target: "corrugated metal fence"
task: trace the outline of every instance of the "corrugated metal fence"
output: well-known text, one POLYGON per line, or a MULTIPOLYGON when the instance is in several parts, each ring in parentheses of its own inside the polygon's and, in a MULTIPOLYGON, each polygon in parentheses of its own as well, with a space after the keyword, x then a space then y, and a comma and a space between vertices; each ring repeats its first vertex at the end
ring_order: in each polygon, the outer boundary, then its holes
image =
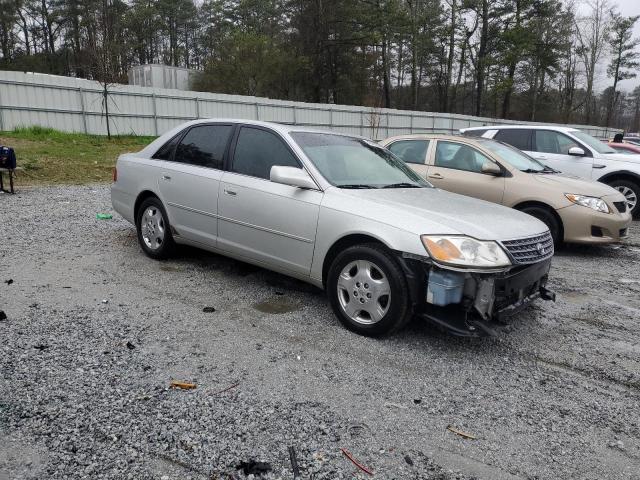
MULTIPOLYGON (((461 115, 339 105, 294 102, 255 97, 160 89, 117 84, 109 86, 109 119, 112 133, 131 135, 159 135, 183 122, 200 118, 242 118, 316 127, 381 139, 394 135, 425 132, 445 133, 456 132, 461 128, 506 123, 517 124, 521 122, 461 115)), ((6 71, 0 71, 0 130, 11 130, 16 127, 38 125, 64 131, 106 135, 106 119, 101 85, 97 82, 67 77, 6 71)), ((597 137, 604 137, 614 130, 591 126, 575 126, 597 137)))

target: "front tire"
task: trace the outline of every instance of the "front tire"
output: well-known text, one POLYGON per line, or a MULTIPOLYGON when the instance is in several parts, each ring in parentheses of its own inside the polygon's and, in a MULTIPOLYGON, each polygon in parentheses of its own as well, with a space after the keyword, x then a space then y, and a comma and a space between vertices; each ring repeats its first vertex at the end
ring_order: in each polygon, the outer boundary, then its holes
POLYGON ((625 197, 627 205, 627 209, 635 219, 640 215, 640 185, 632 181, 624 179, 612 180, 608 185, 617 190, 625 197))
POLYGON ((175 251, 175 244, 166 212, 160 200, 155 197, 150 197, 143 201, 139 208, 137 213, 136 224, 138 240, 141 247, 145 254, 152 258, 159 260, 168 258, 175 251))
POLYGON ((546 224, 549 229, 551 235, 555 246, 560 247, 563 241, 563 236, 561 224, 554 214, 547 208, 536 206, 522 208, 521 211, 534 217, 546 224))
POLYGON ((412 313, 406 277, 395 259, 387 249, 377 244, 366 244, 349 247, 339 254, 333 261, 329 270, 327 280, 327 292, 330 303, 335 314, 343 325, 350 330, 366 336, 379 336, 391 333, 401 328, 410 320, 412 313))

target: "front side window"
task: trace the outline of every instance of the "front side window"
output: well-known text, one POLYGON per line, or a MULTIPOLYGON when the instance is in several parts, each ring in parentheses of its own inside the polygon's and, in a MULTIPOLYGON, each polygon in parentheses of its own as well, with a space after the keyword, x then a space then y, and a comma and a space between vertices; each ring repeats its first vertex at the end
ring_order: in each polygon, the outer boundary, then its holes
POLYGON ((290 134, 307 156, 328 182, 335 186, 342 188, 418 188, 431 186, 402 161, 386 149, 375 143, 359 138, 327 133, 295 132, 290 134))
POLYGON ((478 173, 482 173, 482 165, 486 162, 492 162, 487 157, 475 149, 467 145, 445 141, 438 141, 436 148, 435 161, 435 166, 478 173))
POLYGON ((222 169, 224 153, 233 127, 229 125, 203 125, 191 128, 184 137, 176 149, 175 157, 175 161, 200 166, 218 169, 222 169))
POLYGON ((571 134, 590 147, 594 150, 599 153, 604 154, 617 153, 610 146, 598 140, 592 136, 584 132, 580 131, 571 131, 571 134))
POLYGON ((518 149, 525 151, 532 151, 531 140, 531 130, 523 129, 504 129, 498 131, 494 138, 494 139, 508 144, 518 149))
POLYGON ((575 141, 563 134, 558 132, 547 130, 535 130, 535 151, 543 153, 560 154, 567 155, 570 148, 576 147, 580 147, 575 141))
POLYGON ((242 127, 240 131, 235 149, 232 167, 232 171, 238 173, 269 180, 270 176, 271 167, 276 166, 287 166, 300 168, 300 164, 282 140, 275 134, 261 129, 249 127, 242 127))
POLYGON ((404 161, 408 163, 419 164, 424 164, 427 150, 429 145, 429 140, 401 140, 391 144, 387 148, 404 161))

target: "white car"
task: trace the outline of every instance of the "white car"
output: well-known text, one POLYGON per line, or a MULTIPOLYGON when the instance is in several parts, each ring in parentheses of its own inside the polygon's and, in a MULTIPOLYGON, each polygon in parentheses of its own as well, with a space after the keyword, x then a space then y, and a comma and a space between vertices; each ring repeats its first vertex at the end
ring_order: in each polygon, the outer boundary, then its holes
POLYGON ((269 123, 220 119, 189 122, 163 135, 139 152, 119 156, 111 192, 113 208, 137 228, 139 242, 146 255, 157 259, 166 258, 177 243, 191 245, 249 262, 311 283, 326 290, 334 313, 347 328, 366 335, 381 335, 402 327, 416 313, 460 336, 487 333, 496 322, 538 298, 553 299, 545 287, 553 253, 551 234, 545 224, 526 214, 508 208, 434 188, 388 150, 365 138, 269 123))
POLYGON ((467 128, 459 130, 465 135, 491 138, 511 145, 525 152, 550 167, 563 173, 604 183, 620 191, 626 198, 628 210, 637 218, 640 214, 640 156, 619 153, 601 141, 584 132, 571 127, 536 125, 496 125, 492 126, 467 128))

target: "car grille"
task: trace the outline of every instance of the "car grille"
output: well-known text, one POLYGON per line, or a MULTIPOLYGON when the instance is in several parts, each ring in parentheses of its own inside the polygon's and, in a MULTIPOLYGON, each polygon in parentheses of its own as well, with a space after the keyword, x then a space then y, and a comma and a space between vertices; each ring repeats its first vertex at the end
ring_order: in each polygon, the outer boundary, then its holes
POLYGON ((513 259, 515 264, 529 264, 541 261, 551 257, 554 253, 553 241, 549 231, 544 234, 521 239, 511 240, 501 242, 513 259))
POLYGON ((622 202, 613 202, 614 206, 615 206, 619 213, 625 213, 627 208, 627 205, 625 201, 620 201, 622 202))

